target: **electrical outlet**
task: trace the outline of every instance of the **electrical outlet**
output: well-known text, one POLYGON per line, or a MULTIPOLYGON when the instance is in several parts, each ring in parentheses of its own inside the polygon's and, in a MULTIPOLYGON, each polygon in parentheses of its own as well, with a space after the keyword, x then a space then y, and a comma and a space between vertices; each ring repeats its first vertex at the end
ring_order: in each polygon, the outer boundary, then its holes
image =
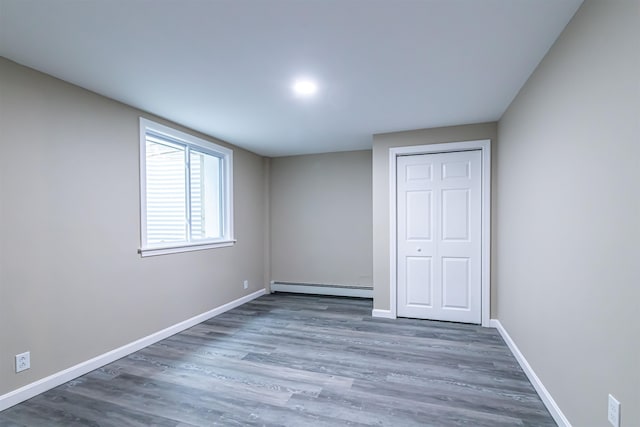
POLYGON ((16 373, 26 370, 30 368, 30 352, 25 352, 15 356, 16 366, 16 373))
POLYGON ((243 289, 248 289, 249 285, 249 281, 248 280, 244 280, 243 285, 243 289))
POLYGON ((608 400, 608 421, 615 427, 620 427, 620 402, 616 399, 609 393, 608 400))

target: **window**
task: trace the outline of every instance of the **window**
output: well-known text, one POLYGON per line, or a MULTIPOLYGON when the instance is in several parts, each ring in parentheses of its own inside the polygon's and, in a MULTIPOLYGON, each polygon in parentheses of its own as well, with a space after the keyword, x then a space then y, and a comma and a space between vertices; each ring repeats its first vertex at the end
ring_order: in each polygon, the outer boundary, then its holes
POLYGON ((204 249, 231 245, 235 242, 233 238, 232 217, 232 150, 140 117, 141 205, 141 255, 145 256, 204 249))

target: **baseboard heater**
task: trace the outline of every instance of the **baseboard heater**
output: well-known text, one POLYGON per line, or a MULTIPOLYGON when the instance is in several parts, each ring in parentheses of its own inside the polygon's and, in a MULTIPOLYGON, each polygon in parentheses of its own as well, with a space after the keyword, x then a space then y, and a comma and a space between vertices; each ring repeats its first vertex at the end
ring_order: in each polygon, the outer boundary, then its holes
POLYGON ((373 298, 373 288, 370 286, 352 286, 333 284, 319 284, 301 283, 281 282, 273 281, 271 284, 271 292, 277 292, 296 293, 321 295, 354 297, 365 298, 373 298))

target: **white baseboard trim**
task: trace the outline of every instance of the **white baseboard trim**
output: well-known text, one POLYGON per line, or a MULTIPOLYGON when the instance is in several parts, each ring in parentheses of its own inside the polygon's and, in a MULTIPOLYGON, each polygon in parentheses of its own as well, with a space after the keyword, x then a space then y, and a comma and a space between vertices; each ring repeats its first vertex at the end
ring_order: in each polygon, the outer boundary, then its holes
POLYGON ((334 285, 312 284, 274 282, 271 283, 271 292, 283 292, 322 295, 367 298, 373 298, 373 289, 369 287, 363 287, 334 285))
POLYGON ((253 293, 240 298, 152 334, 113 350, 46 377, 0 396, 0 412, 15 405, 103 366, 182 331, 264 295, 266 290, 262 289, 253 293))
POLYGON ((499 320, 495 319, 491 319, 490 326, 495 327, 498 331, 511 351, 546 407, 559 427, 572 427, 570 422, 563 413, 549 392, 538 377, 526 359, 499 320))
POLYGON ((372 317, 383 318, 392 319, 396 319, 396 316, 392 314, 391 310, 376 309, 372 309, 372 317))

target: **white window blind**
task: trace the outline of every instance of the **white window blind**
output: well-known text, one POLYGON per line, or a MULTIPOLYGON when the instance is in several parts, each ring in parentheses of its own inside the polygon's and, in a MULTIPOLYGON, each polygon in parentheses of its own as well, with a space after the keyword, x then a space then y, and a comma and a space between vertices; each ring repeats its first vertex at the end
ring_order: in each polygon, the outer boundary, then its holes
POLYGON ((187 240, 186 184, 185 173, 185 148, 168 143, 148 135, 146 142, 146 210, 147 244, 154 244, 170 242, 181 242, 187 240))

